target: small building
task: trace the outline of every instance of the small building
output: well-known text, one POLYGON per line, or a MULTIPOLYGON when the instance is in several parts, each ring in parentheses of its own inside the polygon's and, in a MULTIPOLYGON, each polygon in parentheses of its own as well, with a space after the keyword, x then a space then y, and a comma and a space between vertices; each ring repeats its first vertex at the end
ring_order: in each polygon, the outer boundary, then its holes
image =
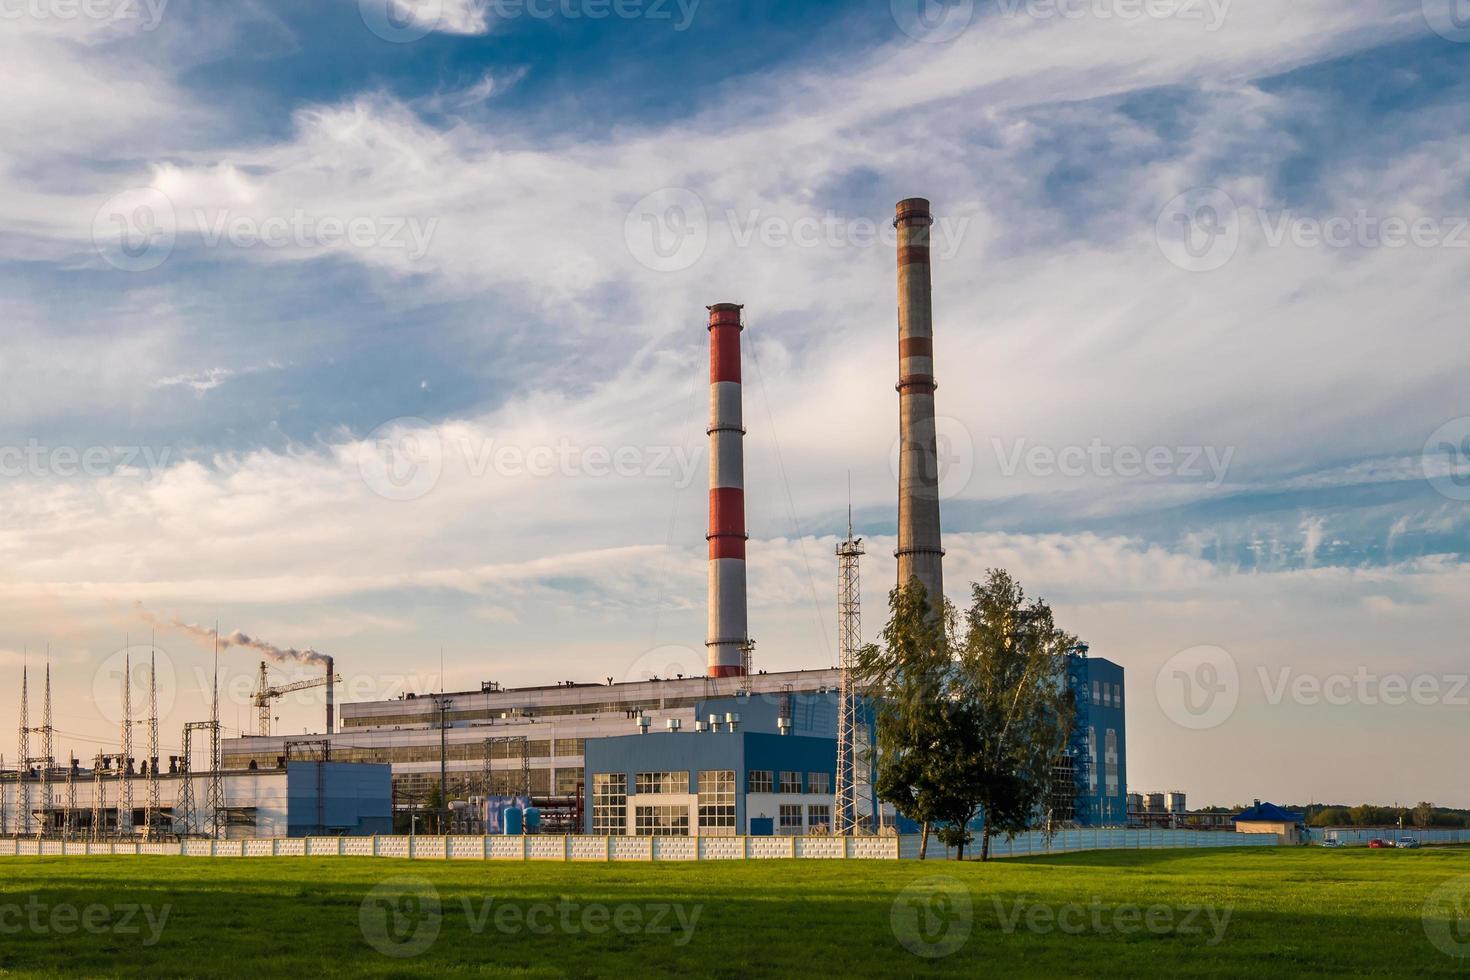
POLYGON ((1237 833, 1275 833, 1283 844, 1293 844, 1301 842, 1304 819, 1302 814, 1290 811, 1271 803, 1266 803, 1256 800, 1253 806, 1232 817, 1237 833))

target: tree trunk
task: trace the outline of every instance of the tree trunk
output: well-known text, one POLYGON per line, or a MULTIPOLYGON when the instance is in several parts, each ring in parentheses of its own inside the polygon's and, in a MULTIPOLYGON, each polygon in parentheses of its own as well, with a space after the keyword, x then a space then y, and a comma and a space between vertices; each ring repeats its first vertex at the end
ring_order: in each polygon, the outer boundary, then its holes
POLYGON ((922 823, 921 836, 921 842, 919 854, 919 860, 925 860, 927 855, 927 849, 929 838, 930 826, 927 820, 922 823))
POLYGON ((988 816, 982 818, 981 833, 981 861, 985 862, 989 861, 991 832, 989 825, 988 816))

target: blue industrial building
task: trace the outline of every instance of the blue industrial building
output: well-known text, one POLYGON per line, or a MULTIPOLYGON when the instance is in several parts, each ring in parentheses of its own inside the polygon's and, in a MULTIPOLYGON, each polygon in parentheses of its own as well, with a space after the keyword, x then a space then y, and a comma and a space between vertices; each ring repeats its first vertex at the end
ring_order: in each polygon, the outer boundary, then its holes
MULTIPOLYGON (((831 828, 836 762, 837 692, 823 691, 714 699, 697 704, 698 729, 588 739, 585 749, 586 792, 582 820, 589 833, 645 836, 806 834, 827 832, 831 828)), ((1120 826, 1126 823, 1126 753, 1122 666, 1080 651, 1068 657, 1067 680, 1078 698, 1073 738, 1059 764, 1073 790, 1053 802, 1053 820, 1081 826, 1120 826)), ((896 826, 904 832, 916 829, 900 818, 896 826)))
POLYGON ((355 836, 392 833, 392 792, 391 765, 335 762, 294 761, 286 766, 285 795, 286 837, 331 835, 355 836))

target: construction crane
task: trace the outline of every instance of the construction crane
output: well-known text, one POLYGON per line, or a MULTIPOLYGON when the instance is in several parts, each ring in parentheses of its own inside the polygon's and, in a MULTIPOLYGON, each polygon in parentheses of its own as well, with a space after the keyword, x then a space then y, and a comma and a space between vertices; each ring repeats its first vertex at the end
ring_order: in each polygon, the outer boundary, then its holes
MULTIPOLYGON (((270 705, 272 700, 293 692, 326 686, 330 689, 342 680, 341 675, 334 675, 330 663, 324 676, 276 686, 270 685, 267 662, 261 661, 259 667, 259 674, 252 701, 258 712, 258 733, 263 736, 270 735, 270 705)), ((330 695, 328 709, 329 727, 332 708, 330 695)))

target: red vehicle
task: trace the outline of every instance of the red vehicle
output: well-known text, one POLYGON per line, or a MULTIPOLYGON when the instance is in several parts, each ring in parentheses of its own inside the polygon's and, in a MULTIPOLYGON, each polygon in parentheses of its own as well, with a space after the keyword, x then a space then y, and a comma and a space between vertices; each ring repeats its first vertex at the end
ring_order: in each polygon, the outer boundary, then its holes
POLYGON ((1369 841, 1368 846, 1370 848, 1386 848, 1392 846, 1386 841, 1379 838, 1374 838, 1369 841))

